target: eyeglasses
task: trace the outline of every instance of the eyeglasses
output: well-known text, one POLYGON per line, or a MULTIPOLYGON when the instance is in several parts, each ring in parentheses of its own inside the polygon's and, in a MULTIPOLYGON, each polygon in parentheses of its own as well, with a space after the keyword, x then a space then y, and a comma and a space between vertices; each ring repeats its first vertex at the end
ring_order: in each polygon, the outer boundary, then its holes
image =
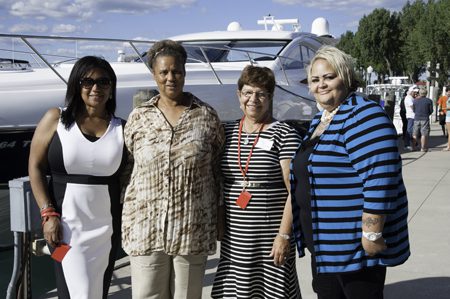
POLYGON ((246 91, 241 91, 241 95, 246 99, 248 99, 252 97, 254 94, 258 99, 263 100, 267 99, 269 98, 271 94, 266 92, 256 92, 248 90, 246 91))
POLYGON ((94 87, 92 86, 97 85, 97 87, 104 89, 110 87, 112 83, 110 79, 105 77, 103 77, 98 79, 86 78, 81 79, 80 82, 81 87, 88 89, 94 87))

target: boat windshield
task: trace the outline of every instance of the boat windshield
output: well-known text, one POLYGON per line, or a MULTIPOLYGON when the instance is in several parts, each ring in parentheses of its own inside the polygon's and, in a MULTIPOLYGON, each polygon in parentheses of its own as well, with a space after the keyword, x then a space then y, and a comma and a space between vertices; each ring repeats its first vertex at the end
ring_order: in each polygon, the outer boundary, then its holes
POLYGON ((204 41, 182 42, 188 54, 188 63, 194 63, 196 62, 201 63, 207 62, 205 54, 210 62, 235 62, 248 61, 249 59, 257 61, 268 60, 274 60, 286 45, 288 41, 275 41, 241 40, 225 40, 223 41, 204 41))

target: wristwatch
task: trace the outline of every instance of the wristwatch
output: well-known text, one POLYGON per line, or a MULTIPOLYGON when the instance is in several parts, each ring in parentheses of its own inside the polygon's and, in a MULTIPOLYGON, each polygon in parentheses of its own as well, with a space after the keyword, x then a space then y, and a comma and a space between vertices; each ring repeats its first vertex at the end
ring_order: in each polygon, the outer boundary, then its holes
POLYGON ((286 240, 289 240, 290 239, 290 235, 288 234, 278 233, 279 236, 286 240))
POLYGON ((379 233, 373 232, 367 232, 363 231, 362 233, 363 237, 372 242, 377 240, 382 237, 382 232, 377 232, 379 233))

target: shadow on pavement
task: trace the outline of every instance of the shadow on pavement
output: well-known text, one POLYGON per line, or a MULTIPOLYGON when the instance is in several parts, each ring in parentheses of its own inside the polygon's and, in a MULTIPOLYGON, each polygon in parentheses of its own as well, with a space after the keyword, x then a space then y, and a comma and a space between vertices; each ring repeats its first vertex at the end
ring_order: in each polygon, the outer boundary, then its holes
POLYGON ((395 283, 386 285, 384 291, 385 299, 396 299, 400 298, 417 299, 421 299, 425 298, 432 299, 448 299, 450 295, 450 277, 433 277, 431 278, 423 278, 395 283))
POLYGON ((128 277, 118 278, 113 281, 114 285, 119 285, 119 290, 114 292, 109 292, 108 298, 120 299, 127 298, 131 298, 131 276, 126 276, 128 277), (125 288, 121 288, 120 285, 123 285, 127 287, 125 288))

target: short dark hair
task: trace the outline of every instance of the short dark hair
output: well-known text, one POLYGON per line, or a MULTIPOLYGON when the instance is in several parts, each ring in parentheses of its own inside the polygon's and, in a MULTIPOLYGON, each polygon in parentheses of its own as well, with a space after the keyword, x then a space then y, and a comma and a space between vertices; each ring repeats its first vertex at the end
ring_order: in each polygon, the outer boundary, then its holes
POLYGON ((171 56, 184 65, 186 64, 187 58, 187 54, 185 48, 181 44, 177 42, 172 40, 167 39, 163 40, 157 42, 149 49, 147 54, 148 58, 148 64, 152 70, 157 57, 160 56, 171 56))
POLYGON ((243 70, 238 81, 238 90, 241 91, 244 85, 249 85, 257 87, 264 89, 269 93, 273 95, 275 87, 275 78, 274 74, 272 70, 266 67, 262 67, 250 65, 247 65, 243 70))
POLYGON ((61 120, 65 127, 68 128, 75 122, 76 118, 84 112, 84 103, 81 96, 81 89, 80 80, 86 76, 90 72, 94 69, 100 69, 106 73, 111 82, 111 91, 110 98, 106 103, 105 109, 109 114, 114 115, 116 107, 116 92, 117 78, 114 71, 108 61, 102 58, 94 56, 86 56, 79 59, 74 65, 70 74, 68 82, 65 100, 66 108, 61 114, 61 120))

